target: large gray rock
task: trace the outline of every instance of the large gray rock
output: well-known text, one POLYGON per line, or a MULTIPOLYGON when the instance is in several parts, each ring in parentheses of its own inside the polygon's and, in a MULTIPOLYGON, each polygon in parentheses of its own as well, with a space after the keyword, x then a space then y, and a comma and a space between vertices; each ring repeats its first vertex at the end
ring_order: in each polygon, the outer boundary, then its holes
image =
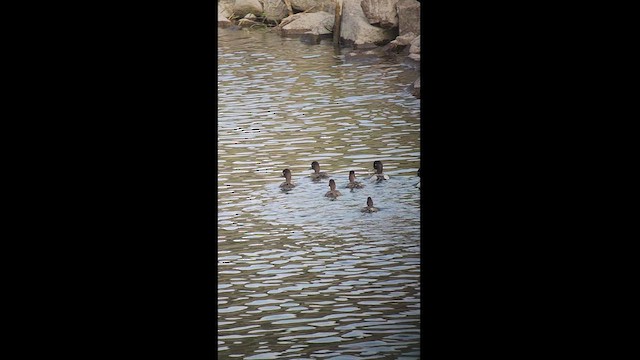
POLYGON ((283 19, 288 16, 287 8, 283 0, 263 0, 264 15, 267 20, 278 21, 283 19))
POLYGON ((299 35, 307 33, 317 35, 328 34, 332 32, 334 21, 334 15, 326 12, 315 12, 311 13, 298 13, 283 19, 278 28, 282 36, 299 35))
POLYGON ((413 54, 414 53, 420 54, 420 36, 416 36, 410 43, 411 47, 409 52, 413 54))
POLYGON ((291 5, 294 10, 307 12, 309 13, 323 11, 334 15, 335 9, 335 0, 291 0, 291 5))
MULTIPOLYGON (((385 52, 390 53, 397 53, 404 52, 407 46, 411 45, 411 42, 417 37, 415 33, 410 32, 400 36, 390 42, 386 45, 384 47, 385 52)), ((405 51, 408 52, 408 49, 405 51)))
MULTIPOLYGON (((263 28, 267 26, 264 23, 253 20, 250 18, 243 18, 238 21, 238 26, 242 28, 253 28, 257 27, 258 28, 263 28)), ((247 14, 250 15, 252 14, 247 14)))
POLYGON ((255 15, 261 15, 263 11, 262 3, 258 0, 236 0, 233 8, 234 16, 240 18, 242 18, 248 14, 251 13, 255 15))
POLYGON ((419 98, 421 97, 421 93, 420 78, 419 76, 409 87, 410 92, 417 98, 419 98))
POLYGON ((420 56, 420 35, 411 41, 408 55, 404 62, 406 64, 414 68, 419 69, 421 57, 420 56))
POLYGON ((371 25, 366 17, 360 4, 362 0, 343 0, 343 6, 341 26, 340 36, 344 44, 352 44, 357 45, 370 44, 383 45, 396 38, 398 34, 397 29, 384 29, 371 25))
POLYGON ((396 9, 396 5, 399 0, 362 0, 361 5, 362 9, 370 24, 378 26, 386 29, 396 27, 398 26, 398 18, 396 9))
POLYGON ((398 17, 399 31, 399 35, 403 35, 407 33, 412 32, 417 35, 420 35, 420 2, 413 0, 399 0, 396 5, 396 9, 398 17))
POLYGON ((225 28, 229 27, 233 24, 232 23, 227 17, 225 17, 219 9, 218 14, 218 27, 225 28))
MULTIPOLYGON (((411 44, 414 39, 418 37, 417 35, 412 32, 409 32, 399 36, 394 40, 390 43, 393 43, 400 46, 406 46, 411 44)), ((418 47, 419 45, 419 39, 418 41, 418 47)))
POLYGON ((233 9, 235 1, 236 0, 218 0, 218 12, 223 16, 228 19, 230 19, 233 14, 233 9))

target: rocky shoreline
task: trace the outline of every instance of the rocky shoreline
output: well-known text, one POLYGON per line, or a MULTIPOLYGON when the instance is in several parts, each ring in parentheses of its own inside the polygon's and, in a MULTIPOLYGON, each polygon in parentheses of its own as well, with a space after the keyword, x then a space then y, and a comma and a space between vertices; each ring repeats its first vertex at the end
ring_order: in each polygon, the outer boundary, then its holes
MULTIPOLYGON (((420 2, 416 0, 218 0, 218 27, 259 28, 269 28, 282 36, 293 37, 300 37, 302 41, 317 45, 322 39, 332 39, 339 46, 352 48, 347 55, 351 57, 390 57, 419 71, 420 67, 420 2), (334 26, 339 18, 339 26, 334 26)), ((420 99, 420 72, 410 88, 411 93, 420 99)))

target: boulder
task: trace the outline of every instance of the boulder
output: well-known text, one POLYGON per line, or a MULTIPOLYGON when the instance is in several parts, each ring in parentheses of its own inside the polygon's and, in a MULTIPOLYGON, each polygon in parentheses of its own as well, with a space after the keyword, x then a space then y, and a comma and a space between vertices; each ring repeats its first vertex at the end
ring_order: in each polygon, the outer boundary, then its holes
POLYGON ((302 12, 307 12, 307 13, 324 11, 331 14, 335 14, 335 0, 290 0, 293 9, 302 12))
POLYGON ((248 14, 261 15, 263 11, 262 3, 258 0, 236 0, 233 7, 233 12, 235 17, 242 18, 248 14))
POLYGON ((229 27, 233 24, 232 23, 228 18, 223 15, 221 11, 218 11, 218 27, 225 28, 229 27))
MULTIPOLYGON (((412 32, 408 32, 408 33, 399 36, 394 40, 390 43, 393 43, 399 46, 406 46, 412 44, 412 41, 418 37, 418 35, 417 35, 412 32)), ((419 38, 418 40, 418 47, 419 45, 419 38)))
POLYGON ((415 34, 420 35, 420 2, 413 0, 399 0, 396 5, 396 9, 398 18, 399 35, 403 35, 412 32, 415 34))
POLYGON ((408 55, 404 62, 406 64, 418 70, 420 66, 420 35, 411 41, 408 55))
POLYGON ((238 21, 238 26, 242 28, 266 27, 265 23, 255 21, 251 19, 247 18, 243 18, 238 21))
POLYGON ((410 43, 410 48, 409 52, 413 54, 414 53, 420 54, 420 36, 416 36, 410 43))
POLYGON ((268 20, 275 21, 279 21, 283 19, 288 16, 288 11, 286 5, 283 0, 263 0, 264 17, 268 20))
POLYGON ((228 19, 232 18, 233 12, 233 8, 235 1, 236 0, 218 0, 218 12, 223 16, 228 19))
POLYGON ((300 40, 303 43, 312 45, 316 45, 320 44, 323 40, 331 40, 332 36, 331 34, 314 34, 310 32, 308 32, 301 35, 300 40))
POLYGON ((393 28, 398 26, 398 18, 396 9, 396 5, 399 0, 362 0, 361 5, 363 11, 370 24, 378 26, 386 29, 393 28))
POLYGON ((370 24, 360 5, 361 0, 343 0, 343 6, 341 27, 340 36, 344 44, 349 44, 357 46, 367 44, 383 45, 397 37, 398 33, 397 28, 389 29, 383 29, 370 24))
POLYGON ((418 71, 420 70, 420 54, 411 54, 405 58, 403 62, 403 64, 412 69, 418 71))
POLYGON ((334 22, 334 15, 326 12, 314 12, 312 13, 298 13, 283 19, 278 28, 282 36, 299 35, 306 33, 316 35, 331 34, 334 22))
POLYGON ((407 52, 408 54, 408 49, 404 51, 411 43, 416 37, 415 33, 409 32, 409 33, 399 36, 384 46, 385 53, 394 53, 407 52))
POLYGON ((420 94, 420 77, 418 77, 416 81, 409 86, 409 90, 415 97, 419 99, 421 97, 420 94))

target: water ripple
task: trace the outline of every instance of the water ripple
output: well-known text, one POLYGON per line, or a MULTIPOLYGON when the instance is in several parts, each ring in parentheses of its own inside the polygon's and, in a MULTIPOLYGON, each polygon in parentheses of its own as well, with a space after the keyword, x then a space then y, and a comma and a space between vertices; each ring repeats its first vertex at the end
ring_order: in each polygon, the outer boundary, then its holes
POLYGON ((218 352, 219 358, 272 359, 287 357, 299 359, 420 359, 420 191, 414 186, 419 180, 415 173, 420 166, 420 103, 405 90, 417 74, 404 66, 385 60, 372 63, 344 62, 344 55, 334 53, 330 44, 308 46, 295 39, 282 38, 269 32, 218 30, 218 152, 217 167, 218 219, 218 352), (322 171, 328 172, 343 195, 332 202, 323 196, 328 190, 328 181, 314 182, 309 178, 311 161, 320 161, 322 171), (379 184, 368 182, 374 160, 382 161, 390 180, 379 184), (291 169, 296 188, 288 192, 280 191, 281 172, 285 167, 291 169), (366 187, 352 191, 345 189, 350 169, 366 187), (380 210, 376 213, 360 213, 369 195, 380 210))

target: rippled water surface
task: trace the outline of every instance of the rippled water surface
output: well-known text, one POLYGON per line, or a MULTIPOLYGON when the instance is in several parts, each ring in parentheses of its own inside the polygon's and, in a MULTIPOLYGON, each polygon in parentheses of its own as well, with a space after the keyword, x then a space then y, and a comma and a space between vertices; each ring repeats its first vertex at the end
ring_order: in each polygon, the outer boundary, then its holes
POLYGON ((354 59, 345 54, 348 50, 336 53, 330 43, 307 45, 296 39, 285 39, 269 32, 219 29, 218 42, 218 357, 246 359, 420 359, 420 191, 416 188, 420 146, 420 103, 405 90, 416 77, 416 72, 400 64, 374 59, 354 59), (313 182, 309 177, 311 163, 314 159, 335 180, 342 195, 334 202, 323 196, 329 189, 327 180, 313 182), (377 185, 368 181, 374 160, 381 160, 390 179, 377 185), (295 188, 287 193, 279 189, 283 168, 291 169, 295 188), (346 187, 350 169, 366 187, 350 191, 346 187), (361 213, 369 195, 380 212, 361 213))

